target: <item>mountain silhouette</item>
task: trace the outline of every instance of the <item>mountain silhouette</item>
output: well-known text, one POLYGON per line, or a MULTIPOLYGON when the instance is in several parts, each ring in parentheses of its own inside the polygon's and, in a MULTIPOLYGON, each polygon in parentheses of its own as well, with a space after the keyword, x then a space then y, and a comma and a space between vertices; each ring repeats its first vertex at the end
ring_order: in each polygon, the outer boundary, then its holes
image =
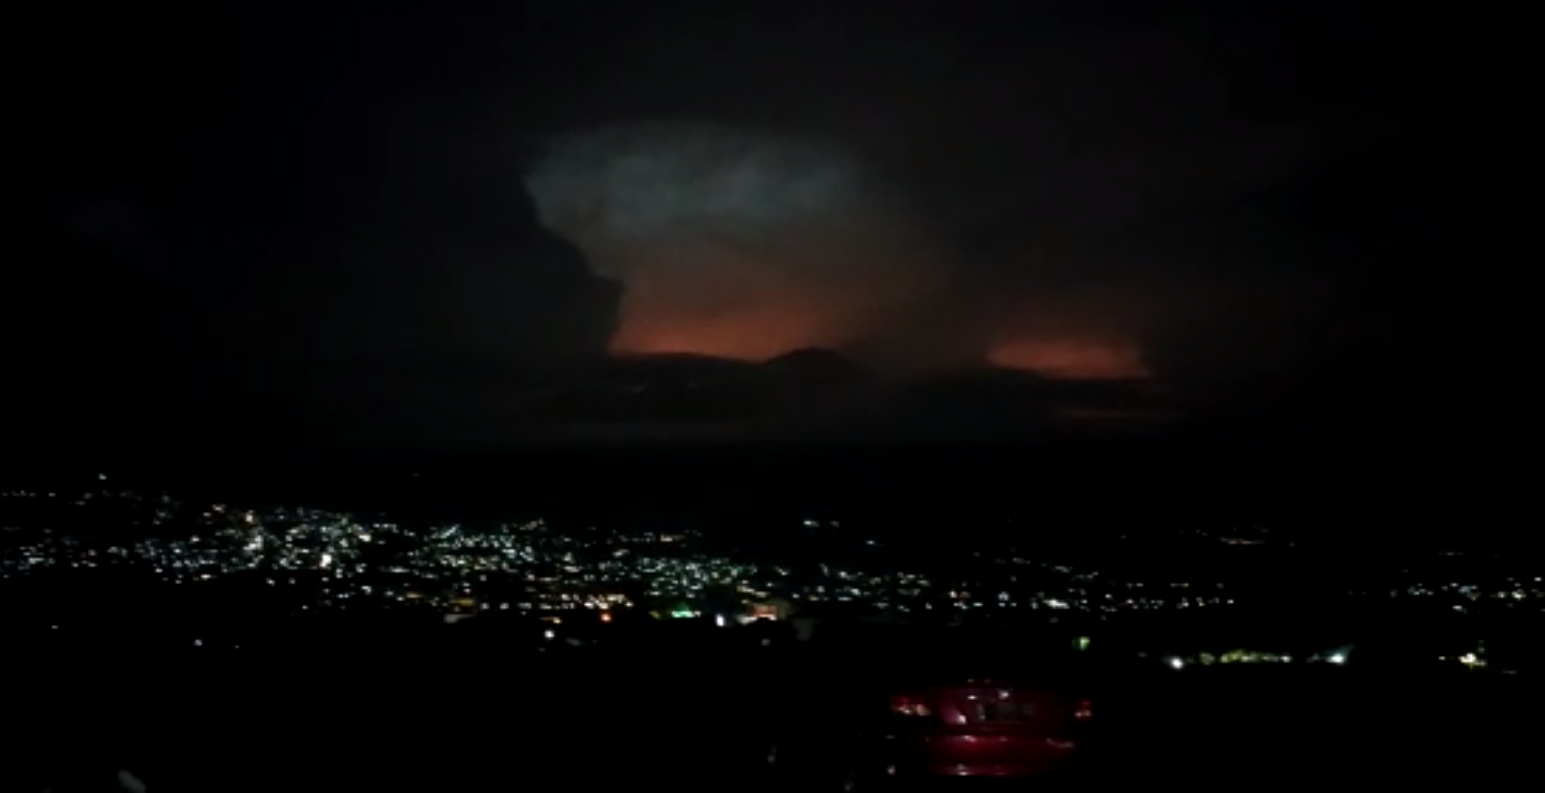
POLYGON ((774 379, 784 379, 810 384, 846 385, 869 379, 871 375, 865 368, 838 352, 822 348, 802 348, 769 359, 762 364, 763 371, 774 379))
POLYGON ((759 362, 685 354, 659 354, 613 357, 545 383, 524 385, 514 396, 510 418, 537 434, 572 433, 589 438, 643 439, 671 443, 706 438, 739 442, 804 440, 866 443, 888 440, 991 440, 1044 438, 1066 431, 1145 432, 1166 422, 1165 402, 1148 383, 1078 383, 1012 370, 978 367, 901 377, 876 373, 836 351, 805 347, 759 362))

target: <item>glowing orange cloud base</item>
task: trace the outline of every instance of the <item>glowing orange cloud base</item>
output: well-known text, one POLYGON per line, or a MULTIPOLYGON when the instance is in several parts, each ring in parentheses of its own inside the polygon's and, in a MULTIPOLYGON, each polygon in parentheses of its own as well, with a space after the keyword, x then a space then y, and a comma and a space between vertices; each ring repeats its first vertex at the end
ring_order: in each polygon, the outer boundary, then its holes
POLYGON ((751 360, 767 359, 799 348, 829 345, 842 336, 843 325, 826 312, 798 313, 775 306, 730 311, 719 315, 694 316, 681 311, 662 310, 630 312, 625 309, 622 324, 611 344, 612 352, 624 354, 659 353, 688 353, 751 360))
POLYGON ((800 348, 840 345, 868 328, 885 326, 887 313, 919 288, 902 276, 883 279, 873 276, 873 268, 849 267, 811 268, 809 262, 783 261, 771 256, 753 257, 729 251, 713 250, 674 261, 645 261, 621 278, 626 284, 620 327, 612 340, 611 351, 624 354, 655 353, 687 353, 753 360, 767 359, 800 348))

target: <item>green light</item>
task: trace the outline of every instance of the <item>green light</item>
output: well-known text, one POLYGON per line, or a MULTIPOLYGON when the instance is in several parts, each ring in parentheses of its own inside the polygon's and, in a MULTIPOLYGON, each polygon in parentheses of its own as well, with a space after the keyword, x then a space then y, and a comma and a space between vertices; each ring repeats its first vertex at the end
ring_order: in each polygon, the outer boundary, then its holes
POLYGON ((1089 649, 1090 639, 1088 636, 1079 636, 1075 641, 1076 648, 1081 651, 1089 649))

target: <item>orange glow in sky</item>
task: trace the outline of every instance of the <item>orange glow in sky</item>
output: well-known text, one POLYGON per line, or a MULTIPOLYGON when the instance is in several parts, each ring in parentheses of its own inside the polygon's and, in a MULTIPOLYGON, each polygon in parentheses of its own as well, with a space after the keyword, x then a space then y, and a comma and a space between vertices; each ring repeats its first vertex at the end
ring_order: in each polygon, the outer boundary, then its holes
POLYGON ((845 304, 840 290, 816 290, 792 280, 778 267, 759 267, 724 256, 711 267, 688 273, 667 265, 638 270, 627 280, 619 326, 611 345, 615 353, 687 353, 744 359, 767 359, 801 347, 828 345, 841 336, 853 313, 845 304))
POLYGON ((990 350, 989 359, 995 366, 1033 371, 1047 376, 1065 379, 1094 380, 1146 379, 1153 375, 1142 359, 1141 350, 1133 343, 1116 340, 1072 338, 1024 338, 1005 343, 990 350))
POLYGON ((921 288, 906 273, 878 279, 878 269, 849 265, 840 267, 804 267, 769 255, 755 256, 724 250, 714 250, 675 260, 649 261, 623 276, 625 287, 619 325, 610 346, 614 353, 687 353, 753 360, 767 359, 804 347, 837 347, 868 329, 886 326, 886 316, 921 288))
POLYGON ((830 343, 832 328, 812 317, 801 320, 770 308, 718 316, 670 316, 665 314, 645 315, 630 319, 626 316, 612 342, 611 351, 622 354, 667 353, 686 353, 752 360, 767 359, 799 348, 821 346, 830 343))

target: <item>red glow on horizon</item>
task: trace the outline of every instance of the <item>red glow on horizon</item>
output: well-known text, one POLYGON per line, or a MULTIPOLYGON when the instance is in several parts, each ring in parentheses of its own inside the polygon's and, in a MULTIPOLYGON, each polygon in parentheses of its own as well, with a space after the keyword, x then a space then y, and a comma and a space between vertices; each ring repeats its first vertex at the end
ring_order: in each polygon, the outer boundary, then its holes
POLYGON ((623 321, 612 341, 612 351, 621 354, 660 354, 674 352, 748 360, 766 360, 794 349, 829 345, 842 334, 842 323, 836 321, 832 312, 796 312, 783 305, 744 306, 721 314, 698 313, 640 301, 624 308, 623 321))
POLYGON ((622 354, 684 353, 761 361, 801 348, 838 346, 862 330, 883 325, 883 316, 912 286, 908 279, 893 278, 876 288, 864 268, 854 267, 811 272, 775 261, 716 251, 709 266, 691 266, 695 260, 657 262, 637 269, 627 277, 619 327, 612 340, 611 352, 622 354))
POLYGON ((1069 338, 1034 338, 1015 340, 995 347, 989 351, 989 360, 994 366, 1032 371, 1049 377, 1077 380, 1116 380, 1149 379, 1153 374, 1143 361, 1140 348, 1134 343, 1116 340, 1069 338))
POLYGON ((829 343, 831 337, 819 323, 791 321, 770 311, 751 314, 744 313, 726 317, 704 318, 658 316, 623 322, 611 344, 611 352, 618 354, 662 354, 681 353, 749 360, 764 360, 798 348, 818 346, 829 343))

